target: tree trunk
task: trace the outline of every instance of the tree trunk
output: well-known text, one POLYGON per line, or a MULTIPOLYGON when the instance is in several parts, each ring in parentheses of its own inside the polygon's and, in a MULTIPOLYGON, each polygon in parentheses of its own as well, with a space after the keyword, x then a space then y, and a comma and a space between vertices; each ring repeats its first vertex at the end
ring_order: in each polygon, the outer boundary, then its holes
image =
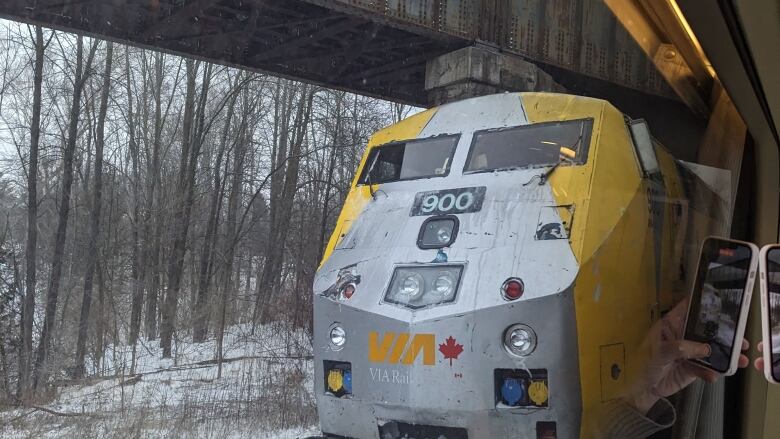
POLYGON ((45 51, 42 28, 36 25, 34 83, 31 134, 31 140, 27 180, 27 225, 25 297, 21 317, 21 325, 22 333, 19 360, 19 378, 17 391, 19 399, 23 400, 28 397, 32 346, 32 334, 35 305, 36 284, 37 228, 38 203, 37 194, 38 154, 39 148, 43 65, 45 51))
MULTIPOLYGON (((227 297, 232 287, 232 271, 236 248, 238 244, 237 233, 237 214, 238 202, 241 196, 241 190, 243 179, 244 162, 249 136, 248 119, 252 116, 245 111, 243 117, 238 139, 234 153, 231 186, 228 204, 226 226, 225 249, 223 253, 225 258, 225 266, 222 272, 222 288, 219 327, 217 343, 218 377, 221 377, 223 354, 223 348, 224 332, 226 324, 227 297)), ((248 99, 245 91, 243 109, 247 110, 248 99)))
POLYGON ((130 327, 129 342, 135 346, 139 337, 143 304, 143 279, 140 268, 139 231, 141 227, 140 210, 140 159, 139 148, 136 138, 135 118, 133 112, 133 101, 131 89, 131 67, 129 53, 129 48, 125 48, 126 76, 126 90, 128 98, 127 104, 129 145, 132 166, 133 210, 131 265, 131 281, 132 297, 130 327))
POLYGON ((160 255, 162 227, 161 213, 157 215, 152 215, 154 209, 159 209, 160 203, 159 187, 161 183, 161 140, 163 124, 162 105, 163 67, 163 55, 158 53, 155 58, 155 86, 154 90, 155 104, 154 129, 152 147, 151 167, 147 167, 149 184, 148 186, 144 220, 144 233, 146 272, 147 297, 145 326, 147 338, 153 341, 157 336, 158 297, 160 285, 160 255))
POLYGON ((105 139, 105 122, 109 98, 113 51, 113 43, 107 42, 106 60, 97 125, 95 148, 94 179, 94 189, 88 245, 86 257, 86 267, 83 296, 80 317, 76 350, 76 359, 74 371, 76 378, 82 377, 85 372, 84 361, 86 350, 86 340, 92 297, 93 284, 98 247, 102 201, 103 154, 105 139))
MULTIPOLYGON (((168 267, 168 284, 162 312, 161 343, 164 358, 171 358, 171 348, 182 278, 187 236, 190 223, 190 218, 194 197, 195 176, 201 143, 200 135, 193 130, 193 123, 195 108, 195 92, 197 72, 197 66, 194 60, 187 60, 187 86, 183 128, 182 154, 177 194, 179 196, 177 209, 174 216, 172 229, 174 233, 171 255, 168 267)), ((205 102, 205 94, 208 89, 209 69, 204 76, 203 92, 201 96, 201 103, 205 102)))
MULTIPOLYGON (((270 296, 280 284, 288 226, 291 217, 293 204, 297 188, 301 152, 310 118, 313 96, 313 90, 307 85, 303 85, 297 107, 297 113, 291 129, 293 137, 289 139, 290 146, 288 155, 284 155, 282 160, 277 160, 277 167, 286 160, 286 168, 281 183, 281 190, 271 201, 277 206, 272 206, 271 213, 271 230, 269 242, 269 250, 259 284, 258 292, 260 301, 256 306, 261 322, 267 322, 269 318, 268 307, 270 296)), ((286 126, 281 133, 283 145, 289 141, 285 138, 286 126)))
POLYGON ((220 144, 214 166, 213 179, 214 183, 210 206, 206 232, 200 258, 200 266, 196 301, 193 316, 193 342, 201 342, 205 340, 208 330, 209 315, 208 310, 208 289, 211 277, 219 211, 223 184, 220 169, 225 150, 227 146, 231 123, 235 107, 236 97, 234 96, 229 104, 227 116, 223 130, 220 144))
POLYGON ((68 136, 63 155, 63 165, 61 195, 59 205, 59 218, 53 246, 51 272, 47 293, 44 321, 39 344, 36 353, 35 365, 33 369, 33 387, 38 390, 46 381, 46 375, 47 362, 56 312, 64 259, 65 241, 67 231, 71 193, 73 178, 73 161, 77 142, 81 95, 98 43, 93 44, 85 64, 83 57, 83 37, 79 36, 77 40, 76 70, 74 80, 73 98, 69 116, 68 136))

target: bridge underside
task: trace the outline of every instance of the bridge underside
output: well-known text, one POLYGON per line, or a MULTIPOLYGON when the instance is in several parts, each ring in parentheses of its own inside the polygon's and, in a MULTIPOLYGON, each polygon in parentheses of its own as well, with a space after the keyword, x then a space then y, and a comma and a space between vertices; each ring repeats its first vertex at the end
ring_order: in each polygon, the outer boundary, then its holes
MULTIPOLYGON (((0 17, 88 35, 128 44, 271 74, 424 107, 435 101, 425 83, 428 62, 474 44, 531 65, 570 92, 607 99, 631 117, 643 117, 665 133, 677 133, 660 139, 675 150, 675 145, 691 153, 708 117, 707 101, 711 80, 683 35, 663 31, 652 19, 670 11, 618 10, 619 20, 612 9, 626 7, 622 0, 390 0, 386 1, 362 0, 1 0, 0 17), (626 30, 626 16, 629 23, 642 22, 641 26, 626 30)), ((679 156, 691 158, 685 151, 679 156)))
POLYGON ((422 106, 427 104, 424 88, 426 61, 469 44, 468 40, 449 35, 419 30, 412 32, 402 27, 378 23, 365 17, 297 0, 160 0, 3 0, 0 4, 0 15, 12 19, 95 36, 124 43, 278 75, 422 106))
POLYGON ((130 44, 298 79, 384 98, 424 106, 428 103, 424 89, 426 62, 446 53, 481 42, 523 59, 562 72, 557 79, 563 86, 575 74, 575 82, 592 79, 655 96, 677 99, 652 60, 622 26, 603 0, 556 1, 530 0, 520 2, 504 0, 400 0, 379 2, 362 0, 3 0, 0 4, 0 16, 130 44))

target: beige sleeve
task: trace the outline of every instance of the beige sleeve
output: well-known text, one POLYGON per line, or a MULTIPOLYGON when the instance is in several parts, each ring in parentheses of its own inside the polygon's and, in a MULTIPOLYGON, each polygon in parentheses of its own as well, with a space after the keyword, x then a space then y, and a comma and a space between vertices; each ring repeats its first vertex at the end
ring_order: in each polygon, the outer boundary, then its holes
POLYGON ((643 439, 657 432, 670 427, 674 424, 676 416, 674 408, 668 400, 662 398, 644 415, 633 408, 620 399, 612 401, 604 405, 596 417, 594 437, 600 439, 643 439))

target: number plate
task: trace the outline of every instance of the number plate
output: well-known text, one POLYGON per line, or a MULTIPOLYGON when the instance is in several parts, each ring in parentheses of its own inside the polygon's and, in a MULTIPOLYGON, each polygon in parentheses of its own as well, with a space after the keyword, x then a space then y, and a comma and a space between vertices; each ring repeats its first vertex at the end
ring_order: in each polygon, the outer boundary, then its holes
POLYGON ((470 213, 480 211, 483 203, 486 187, 469 187, 436 191, 420 192, 415 195, 415 199, 409 216, 423 216, 449 214, 470 213))

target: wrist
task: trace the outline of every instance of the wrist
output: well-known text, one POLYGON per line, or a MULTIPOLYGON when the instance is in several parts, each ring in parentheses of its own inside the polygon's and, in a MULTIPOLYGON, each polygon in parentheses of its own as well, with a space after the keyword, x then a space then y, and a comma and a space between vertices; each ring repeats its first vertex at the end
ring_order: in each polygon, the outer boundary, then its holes
POLYGON ((624 399, 627 404, 643 415, 646 415, 655 404, 659 401, 660 397, 651 392, 645 391, 637 392, 627 395, 624 399))

